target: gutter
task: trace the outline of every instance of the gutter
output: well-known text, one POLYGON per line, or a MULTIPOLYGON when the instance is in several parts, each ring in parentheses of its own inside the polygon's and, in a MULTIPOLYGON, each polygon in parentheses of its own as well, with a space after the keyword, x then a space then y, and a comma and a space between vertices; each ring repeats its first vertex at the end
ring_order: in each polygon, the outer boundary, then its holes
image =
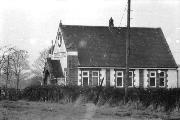
MULTIPOLYGON (((78 68, 110 68, 121 69, 125 69, 125 67, 99 67, 101 66, 97 67, 90 67, 92 66, 88 67, 78 66, 78 68)), ((164 69, 177 70, 177 68, 132 68, 134 67, 130 68, 131 69, 164 69)))

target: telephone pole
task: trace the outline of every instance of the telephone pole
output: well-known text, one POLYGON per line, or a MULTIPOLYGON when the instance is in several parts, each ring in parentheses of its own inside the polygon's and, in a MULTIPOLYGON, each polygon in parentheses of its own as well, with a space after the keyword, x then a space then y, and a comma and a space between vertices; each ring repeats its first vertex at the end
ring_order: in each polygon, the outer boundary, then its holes
POLYGON ((131 5, 131 0, 128 0, 128 4, 127 15, 127 33, 126 48, 126 65, 125 80, 125 104, 127 101, 128 91, 129 77, 129 62, 130 48, 130 15, 131 7, 130 9, 131 5))

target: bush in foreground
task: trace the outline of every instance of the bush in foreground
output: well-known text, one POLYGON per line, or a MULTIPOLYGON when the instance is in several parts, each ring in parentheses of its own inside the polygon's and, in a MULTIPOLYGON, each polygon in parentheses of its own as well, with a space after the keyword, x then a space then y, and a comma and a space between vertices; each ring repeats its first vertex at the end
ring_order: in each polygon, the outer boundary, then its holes
MULTIPOLYGON (((70 86, 62 86, 52 85, 49 85, 45 86, 31 86, 24 89, 22 93, 19 92, 21 97, 13 97, 11 96, 16 96, 15 92, 10 92, 10 100, 13 100, 14 98, 19 99, 21 98, 32 101, 46 101, 64 103, 70 103, 74 102, 78 100, 84 103, 89 102, 93 102, 99 105, 103 105, 107 104, 111 106, 118 106, 123 103, 125 94, 124 95, 124 90, 123 88, 103 87, 102 88, 98 87, 90 87, 70 86)), ((180 90, 179 88, 169 89, 147 89, 133 88, 129 88, 128 91, 128 104, 140 104, 145 108, 151 107, 152 105, 153 109, 164 108, 165 111, 172 110, 175 108, 180 108, 180 90)))

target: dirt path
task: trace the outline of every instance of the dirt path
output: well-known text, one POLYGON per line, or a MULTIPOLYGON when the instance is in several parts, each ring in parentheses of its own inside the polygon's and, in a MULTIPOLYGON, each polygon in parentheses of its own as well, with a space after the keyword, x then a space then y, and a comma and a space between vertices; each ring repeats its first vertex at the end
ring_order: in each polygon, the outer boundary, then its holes
MULTIPOLYGON (((104 106, 100 107, 96 106, 92 103, 82 104, 64 104, 66 105, 56 103, 36 102, 19 101, 13 102, 15 101, 0 101, 0 120, 162 120, 159 118, 168 118, 166 114, 162 114, 162 113, 155 114, 155 112, 143 111, 136 111, 131 109, 127 109, 122 107, 112 107, 104 106)), ((176 118, 180 118, 180 114, 175 114, 176 118)))

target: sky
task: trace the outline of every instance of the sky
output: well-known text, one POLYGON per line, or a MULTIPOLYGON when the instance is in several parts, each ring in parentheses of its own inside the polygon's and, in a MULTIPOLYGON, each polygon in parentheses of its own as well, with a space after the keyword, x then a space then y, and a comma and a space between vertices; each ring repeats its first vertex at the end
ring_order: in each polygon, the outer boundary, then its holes
MULTIPOLYGON (((102 26, 108 26, 109 18, 113 16, 115 26, 120 27, 126 26, 126 12, 127 0, 0 0, 0 46, 9 45, 16 46, 20 48, 28 51, 30 55, 30 59, 31 63, 38 57, 40 51, 51 46, 51 41, 55 40, 58 27, 60 20, 62 20, 62 24, 71 25, 79 25, 102 26)), ((180 0, 131 0, 131 27, 161 27, 168 43, 177 63, 180 64, 180 0)))

